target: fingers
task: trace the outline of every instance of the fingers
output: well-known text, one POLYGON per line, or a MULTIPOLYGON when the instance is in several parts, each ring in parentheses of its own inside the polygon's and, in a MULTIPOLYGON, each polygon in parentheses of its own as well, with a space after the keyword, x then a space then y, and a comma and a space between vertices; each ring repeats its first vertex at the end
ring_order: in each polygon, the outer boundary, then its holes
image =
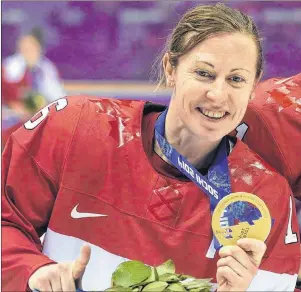
POLYGON ((244 238, 237 241, 237 245, 244 249, 246 251, 248 251, 254 253, 264 253, 266 250, 266 246, 264 242, 263 241, 252 238, 244 238))
POLYGON ((217 269, 216 278, 218 286, 219 287, 224 286, 222 285, 227 285, 227 279, 223 276, 222 271, 217 269))
POLYGON ((71 292, 76 291, 75 282, 72 276, 72 263, 61 263, 53 265, 44 267, 39 270, 30 279, 29 283, 29 287, 33 290, 35 289, 41 292, 48 291, 46 292, 53 291, 57 292, 60 291, 66 291, 71 292))
POLYGON ((49 280, 52 290, 48 290, 51 291, 56 291, 60 292, 63 291, 61 285, 61 276, 58 270, 56 268, 55 270, 51 270, 48 274, 48 275, 50 278, 50 280, 49 280))
POLYGON ((76 291, 76 288, 74 280, 71 274, 70 277, 66 278, 68 277, 62 277, 61 280, 62 291, 68 291, 72 292, 76 291))
POLYGON ((61 283, 62 291, 68 291, 72 292, 76 291, 75 281, 74 280, 72 274, 72 264, 70 263, 62 263, 58 264, 61 277, 60 279, 61 283))
POLYGON ((227 285, 227 282, 232 283, 237 283, 241 281, 240 277, 229 267, 227 266, 222 266, 217 269, 217 275, 216 273, 217 280, 219 284, 218 291, 229 291, 229 286, 231 286, 232 285, 227 285))
POLYGON ((34 283, 34 286, 33 286, 29 284, 29 288, 34 291, 45 292, 53 291, 49 280, 45 278, 46 279, 41 279, 35 282, 37 283, 34 283))
POLYGON ((62 290, 61 281, 62 280, 58 277, 59 278, 54 278, 52 282, 50 283, 52 288, 52 291, 59 292, 65 291, 66 290, 62 290))
POLYGON ((217 265, 217 279, 219 286, 218 291, 245 291, 257 273, 261 261, 266 249, 264 242, 255 239, 245 238, 246 239, 241 239, 237 242, 237 246, 225 246, 220 249, 219 252, 221 259, 218 260, 217 265))
POLYGON ((68 280, 63 278, 61 281, 62 289, 62 291, 75 292, 76 290, 75 284, 73 279, 73 281, 68 280))
POLYGON ((245 267, 240 264, 237 260, 230 256, 229 256, 222 258, 218 260, 217 265, 218 269, 220 267, 227 266, 233 270, 238 276, 243 277, 246 273, 247 272, 245 267))
POLYGON ((241 264, 244 268, 250 270, 248 269, 254 270, 252 269, 256 268, 252 261, 250 261, 250 257, 248 255, 243 249, 238 246, 225 246, 220 249, 219 254, 221 258, 230 257, 231 257, 241 264))
POLYGON ((266 246, 264 242, 256 239, 249 238, 246 238, 238 240, 237 245, 250 255, 249 256, 253 259, 254 264, 255 264, 258 268, 260 264, 266 250, 266 246))
POLYGON ((79 257, 73 262, 69 262, 54 264, 43 266, 38 269, 33 273, 29 279, 28 283, 30 290, 39 290, 40 292, 59 291, 76 291, 75 279, 80 281, 84 273, 86 267, 89 261, 91 253, 91 249, 89 245, 84 245, 81 249, 79 257))
POLYGON ((90 259, 91 253, 91 248, 89 245, 85 244, 81 249, 79 258, 74 261, 72 269, 72 275, 75 280, 80 278, 84 273, 86 267, 90 259))
POLYGON ((28 281, 28 285, 31 290, 37 290, 41 292, 48 291, 52 291, 52 286, 51 288, 50 280, 47 274, 47 271, 52 269, 53 266, 55 266, 55 264, 51 264, 51 265, 44 266, 35 271, 30 277, 28 281))

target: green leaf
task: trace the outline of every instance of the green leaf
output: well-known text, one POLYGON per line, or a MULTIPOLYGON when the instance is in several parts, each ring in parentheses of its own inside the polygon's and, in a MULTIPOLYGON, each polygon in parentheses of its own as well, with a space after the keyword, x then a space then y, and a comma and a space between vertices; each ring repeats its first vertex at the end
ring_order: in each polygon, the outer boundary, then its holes
POLYGON ((142 285, 144 286, 152 282, 158 281, 159 279, 157 271, 155 267, 151 267, 151 274, 147 279, 142 282, 131 286, 132 289, 142 285))
POLYGON ((118 286, 122 286, 126 288, 136 284, 140 283, 148 278, 151 274, 151 267, 145 265, 141 262, 137 261, 128 261, 120 264, 115 271, 112 276, 113 283, 118 286))
POLYGON ((179 283, 174 283, 170 285, 169 284, 168 289, 171 291, 182 292, 186 292, 187 290, 179 283))
POLYGON ((167 283, 179 282, 179 279, 176 274, 170 273, 166 273, 164 274, 159 276, 159 280, 162 281, 169 282, 167 283))
POLYGON ((178 276, 181 282, 182 281, 188 279, 196 279, 190 275, 180 274, 178 274, 178 276))
POLYGON ((183 284, 184 287, 189 290, 194 289, 202 289, 209 288, 212 286, 209 283, 205 282, 191 281, 193 282, 191 282, 187 284, 183 284))
POLYGON ((193 284, 191 283, 197 284, 195 283, 206 284, 210 283, 210 281, 214 278, 195 279, 197 278, 189 278, 180 282, 185 286, 193 284))
POLYGON ((168 260, 162 264, 156 267, 157 271, 159 276, 167 273, 175 273, 175 267, 174 262, 170 259, 168 260))
POLYGON ((156 268, 155 267, 151 267, 151 274, 144 282, 143 280, 143 284, 147 284, 155 281, 158 281, 159 279, 158 273, 156 268))
POLYGON ((163 291, 168 285, 168 283, 161 281, 156 281, 154 282, 153 282, 145 286, 142 291, 144 292, 148 291, 157 292, 163 291))
POLYGON ((135 286, 136 285, 129 287, 133 290, 131 291, 139 291, 139 292, 143 290, 141 289, 143 289, 145 285, 143 285, 139 284, 141 285, 137 285, 135 286))
POLYGON ((211 282, 213 278, 204 278, 202 279, 195 279, 200 282, 210 283, 211 282))
POLYGON ((109 288, 104 291, 108 292, 132 292, 132 289, 123 287, 121 286, 116 286, 109 288))
POLYGON ((187 291, 191 292, 210 292, 211 291, 210 288, 194 288, 187 291))

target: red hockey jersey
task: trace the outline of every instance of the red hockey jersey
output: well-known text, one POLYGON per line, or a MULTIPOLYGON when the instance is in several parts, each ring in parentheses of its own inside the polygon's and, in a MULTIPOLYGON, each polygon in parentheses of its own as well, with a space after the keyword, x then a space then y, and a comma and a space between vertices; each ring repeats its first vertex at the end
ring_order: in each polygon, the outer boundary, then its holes
POLYGON ((264 82, 260 83, 256 91, 256 96, 250 103, 242 124, 236 129, 238 137, 242 139, 248 146, 262 157, 266 161, 288 179, 295 197, 301 200, 301 74, 292 77, 283 79, 271 79, 264 82))
MULTIPOLYGON (((76 258, 83 243, 88 241, 92 248, 92 254, 83 279, 83 290, 103 290, 109 287, 112 273, 120 263, 129 259, 141 261, 149 265, 157 265, 172 258, 178 272, 201 278, 215 278, 218 253, 212 258, 207 257, 212 238, 210 209, 208 197, 192 182, 174 179, 158 173, 152 166, 143 147, 141 125, 143 117, 144 102, 84 97, 62 98, 46 107, 11 136, 4 149, 2 171, 3 187, 2 204, 2 290, 24 291, 30 276, 37 268, 55 261, 70 261, 76 258), (42 250, 39 238, 47 230, 42 250)), ((239 139, 228 158, 233 192, 242 191, 254 193, 265 201, 275 221, 267 241, 268 248, 259 270, 249 289, 265 291, 289 291, 294 289, 300 262, 300 245, 297 233, 297 221, 290 189, 285 179, 276 173, 244 144, 239 139)))

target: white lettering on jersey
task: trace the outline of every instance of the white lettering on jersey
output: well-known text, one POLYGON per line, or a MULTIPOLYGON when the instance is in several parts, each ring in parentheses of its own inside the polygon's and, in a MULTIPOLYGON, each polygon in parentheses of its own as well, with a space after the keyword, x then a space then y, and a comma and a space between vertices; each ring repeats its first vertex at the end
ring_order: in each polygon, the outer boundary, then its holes
POLYGON ((66 98, 61 98, 49 104, 42 109, 37 113, 33 116, 35 117, 39 115, 41 116, 32 122, 31 119, 24 124, 24 127, 28 130, 32 130, 40 124, 47 116, 49 112, 49 108, 54 104, 56 104, 56 110, 59 111, 63 109, 67 106, 68 103, 66 98))
POLYGON ((243 140, 245 135, 246 135, 247 132, 249 127, 246 123, 244 123, 240 124, 240 125, 236 127, 236 133, 237 131, 236 137, 241 140, 243 140))
POLYGON ((298 241, 297 232, 293 233, 292 226, 292 197, 290 197, 289 206, 289 215, 287 228, 287 232, 285 238, 285 244, 297 243, 298 241))

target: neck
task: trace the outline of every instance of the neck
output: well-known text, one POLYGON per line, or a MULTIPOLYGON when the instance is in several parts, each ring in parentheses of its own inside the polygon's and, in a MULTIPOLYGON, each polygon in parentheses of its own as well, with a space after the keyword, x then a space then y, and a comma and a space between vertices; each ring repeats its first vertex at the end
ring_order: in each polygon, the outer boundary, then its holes
POLYGON ((165 126, 165 137, 169 144, 173 146, 177 151, 187 159, 189 163, 190 163, 197 168, 203 168, 208 167, 214 156, 217 148, 221 140, 213 141, 209 141, 205 138, 197 136, 188 130, 183 123, 178 117, 178 115, 173 115, 172 111, 169 110, 166 117, 165 126))

